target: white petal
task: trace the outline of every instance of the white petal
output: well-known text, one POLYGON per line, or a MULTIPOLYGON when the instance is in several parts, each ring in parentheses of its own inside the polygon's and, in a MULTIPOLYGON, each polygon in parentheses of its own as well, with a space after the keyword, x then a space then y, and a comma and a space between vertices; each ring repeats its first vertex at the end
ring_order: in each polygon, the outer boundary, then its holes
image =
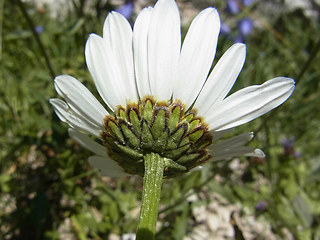
POLYGON ((213 141, 217 141, 218 140, 225 135, 233 131, 235 129, 231 128, 229 129, 228 129, 220 131, 216 131, 214 130, 210 131, 210 133, 213 137, 213 141))
POLYGON ((110 52, 112 52, 112 59, 109 60, 114 62, 112 63, 117 66, 119 78, 114 81, 121 81, 123 86, 125 89, 125 96, 127 100, 137 100, 137 92, 135 83, 132 42, 132 30, 130 25, 126 19, 119 13, 115 12, 111 12, 107 17, 104 24, 103 33, 103 39, 105 43, 106 53, 107 59, 110 52))
POLYGON ((217 10, 213 8, 207 8, 201 12, 192 22, 183 43, 179 62, 178 73, 178 77, 174 91, 174 98, 181 99, 186 106, 191 106, 193 102, 196 98, 206 79, 212 64, 216 51, 218 36, 220 29, 220 19, 217 10))
POLYGON ((253 132, 249 132, 251 133, 244 133, 230 138, 219 142, 219 143, 211 145, 208 149, 214 153, 219 152, 223 152, 231 150, 231 149, 243 146, 249 142, 253 137, 253 132))
POLYGON ((108 113, 92 94, 84 85, 74 78, 70 76, 66 75, 62 75, 55 78, 55 86, 56 90, 60 96, 64 98, 72 110, 78 114, 83 116, 102 129, 103 125, 103 119, 108 113))
POLYGON ((113 110, 119 104, 124 106, 126 103, 126 92, 122 82, 118 80, 122 77, 119 73, 119 69, 114 59, 115 59, 112 51, 107 52, 104 41, 99 35, 91 34, 88 39, 86 44, 85 53, 87 65, 90 72, 92 76, 98 91, 100 95, 107 105, 113 110))
POLYGON ((227 151, 221 151, 214 153, 215 152, 210 153, 213 155, 213 161, 216 161, 229 159, 235 157, 243 156, 252 153, 254 153, 254 149, 252 147, 246 146, 242 146, 234 148, 233 148, 227 151))
POLYGON ((118 177, 129 176, 129 174, 125 173, 121 167, 116 164, 116 162, 111 159, 107 156, 106 157, 94 156, 90 156, 88 160, 91 165, 96 168, 100 170, 102 175, 108 176, 111 177, 118 177))
POLYGON ((83 147, 96 154, 103 157, 107 156, 107 151, 105 147, 100 144, 96 142, 88 136, 87 135, 75 130, 71 128, 68 129, 68 130, 70 137, 74 139, 77 142, 83 147))
POLYGON ((209 76, 198 98, 195 103, 194 107, 198 109, 199 115, 204 116, 206 115, 208 111, 212 106, 214 104, 222 101, 231 89, 237 78, 242 68, 245 61, 246 53, 246 48, 244 44, 238 43, 230 47, 224 54, 220 59, 209 76))
POLYGON ((55 112, 59 118, 62 122, 67 122, 67 119, 68 115, 64 114, 64 109, 67 109, 68 107, 68 106, 63 100, 56 98, 51 98, 53 99, 49 99, 49 103, 53 105, 55 112))
POLYGON ((133 35, 134 61, 135 67, 136 81, 140 97, 142 98, 147 95, 152 95, 149 79, 148 62, 148 55, 147 46, 148 32, 150 21, 152 10, 151 6, 142 10, 139 14, 137 18, 134 26, 133 35))
POLYGON ((55 110, 56 113, 60 119, 62 121, 67 123, 72 127, 80 131, 83 131, 87 133, 92 134, 98 137, 101 129, 99 128, 95 125, 91 123, 85 118, 83 116, 79 115, 72 110, 65 102, 59 99, 50 99, 49 101, 53 106, 55 110))
POLYGON ((289 78, 279 77, 270 80, 261 85, 256 85, 248 87, 238 91, 225 99, 224 101, 213 105, 210 110, 210 116, 207 117, 207 122, 212 130, 222 130, 234 127, 250 121, 266 113, 283 103, 292 93, 295 87, 295 82, 289 78))
POLYGON ((179 10, 174 0, 159 0, 153 9, 148 32, 148 60, 149 76, 152 94, 158 99, 163 100, 170 99, 173 91, 173 84, 176 80, 176 74, 180 50, 181 40, 179 10))
POLYGON ((216 161, 230 158, 238 156, 241 156, 254 153, 254 149, 252 148, 253 147, 245 146, 253 137, 253 132, 248 132, 250 133, 244 133, 219 142, 219 143, 209 146, 208 149, 209 153, 213 156, 213 161, 216 161))

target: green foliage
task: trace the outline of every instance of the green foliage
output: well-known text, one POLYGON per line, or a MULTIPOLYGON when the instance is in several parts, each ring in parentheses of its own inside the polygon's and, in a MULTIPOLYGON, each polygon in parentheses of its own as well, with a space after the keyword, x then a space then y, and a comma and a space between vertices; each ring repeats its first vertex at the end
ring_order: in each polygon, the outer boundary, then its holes
MULTIPOLYGON (((283 75, 295 78, 298 82, 292 97, 277 110, 236 130, 240 132, 257 131, 253 144, 266 152, 266 159, 241 158, 240 165, 234 169, 230 161, 206 164, 201 171, 195 171, 174 179, 165 180, 160 204, 159 229, 156 239, 182 239, 192 231, 193 208, 210 204, 210 194, 218 193, 232 203, 239 203, 258 219, 265 218, 280 239, 284 238, 283 229, 289 230, 295 239, 320 239, 320 156, 319 152, 320 130, 320 99, 319 88, 320 68, 320 54, 316 55, 316 48, 319 44, 320 27, 315 18, 306 17, 302 10, 285 11, 274 18, 273 13, 261 13, 261 6, 268 1, 258 1, 241 14, 252 17, 256 24, 254 31, 246 40, 248 53, 246 63, 233 91, 252 84, 259 84, 270 78, 283 75), (284 137, 295 137, 295 142, 285 148, 281 142, 284 137), (197 200, 190 200, 190 196, 197 196, 197 200)), ((24 16, 15 1, 2 1, 0 9, 0 43, 0 172, 0 239, 108 239, 111 234, 122 235, 136 230, 142 180, 137 177, 116 180, 102 177, 88 165, 87 159, 90 154, 69 138, 66 130, 67 126, 58 120, 48 102, 49 98, 57 95, 53 87, 53 80, 41 50, 24 16)), ((100 9, 112 10, 111 4, 99 9, 100 1, 91 1, 97 5, 85 13, 80 1, 74 1, 75 10, 68 10, 64 16, 52 17, 49 9, 42 10, 29 3, 23 3, 34 24, 40 24, 45 30, 39 35, 56 75, 69 74, 77 78, 96 94, 95 89, 85 65, 84 48, 88 34, 94 32, 101 34, 102 25, 107 12, 100 9)), ((218 57, 233 43, 230 39, 222 36, 219 40, 218 57)), ((224 0, 217 2, 222 19, 236 18, 223 13, 224 0)))

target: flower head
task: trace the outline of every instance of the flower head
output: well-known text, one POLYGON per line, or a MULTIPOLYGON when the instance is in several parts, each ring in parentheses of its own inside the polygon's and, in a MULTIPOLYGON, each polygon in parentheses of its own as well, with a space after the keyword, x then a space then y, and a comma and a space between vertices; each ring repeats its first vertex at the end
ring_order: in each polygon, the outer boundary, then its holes
POLYGON ((131 174, 143 175, 143 155, 154 151, 165 159, 166 168, 163 176, 170 177, 185 172, 209 160, 215 161, 240 155, 263 156, 263 152, 244 145, 253 138, 253 133, 244 133, 225 140, 219 140, 232 128, 250 121, 278 106, 286 100, 294 90, 294 82, 291 78, 279 77, 270 80, 261 85, 250 86, 227 96, 241 70, 245 60, 246 48, 244 44, 234 44, 221 58, 210 73, 210 69, 215 55, 220 27, 220 20, 216 8, 206 8, 193 20, 181 47, 180 16, 175 0, 159 0, 154 7, 145 8, 137 17, 133 30, 127 20, 118 12, 111 12, 105 20, 102 37, 92 33, 87 42, 85 52, 87 65, 99 93, 108 110, 94 97, 86 87, 73 77, 65 75, 59 76, 55 79, 55 87, 58 93, 64 100, 56 99, 50 100, 61 120, 71 125, 70 136, 96 154, 88 159, 92 165, 100 169, 103 174, 110 176, 121 176, 131 174), (87 134, 95 136, 99 142, 94 141, 87 134))

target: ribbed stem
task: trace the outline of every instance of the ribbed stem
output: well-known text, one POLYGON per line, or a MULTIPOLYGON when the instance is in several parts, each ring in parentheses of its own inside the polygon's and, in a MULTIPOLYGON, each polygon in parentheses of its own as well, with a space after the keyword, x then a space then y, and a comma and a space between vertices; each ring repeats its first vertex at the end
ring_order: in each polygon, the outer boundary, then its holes
POLYGON ((157 154, 153 153, 144 156, 144 162, 145 168, 143 188, 142 195, 142 204, 140 212, 139 222, 137 230, 136 240, 150 240, 154 239, 156 228, 161 189, 163 176, 164 166, 164 158, 157 154))

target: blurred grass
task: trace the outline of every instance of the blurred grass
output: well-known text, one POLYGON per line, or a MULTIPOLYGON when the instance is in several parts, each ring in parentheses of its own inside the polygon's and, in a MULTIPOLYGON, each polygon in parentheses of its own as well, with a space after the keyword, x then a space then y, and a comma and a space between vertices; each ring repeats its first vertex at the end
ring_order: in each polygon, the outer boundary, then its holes
MULTIPOLYGON (((48 98, 57 96, 54 90, 52 77, 48 65, 28 23, 17 5, 17 1, 1 1, 0 6, 0 78, 0 171, 0 239, 108 239, 111 233, 119 235, 135 231, 142 181, 135 177, 117 180, 101 178, 97 172, 89 166, 86 159, 91 154, 68 138, 67 127, 58 120, 48 102, 48 98)), ((239 173, 226 162, 215 164, 206 164, 202 172, 194 172, 178 178, 165 181, 161 202, 160 227, 157 239, 181 239, 190 233, 195 224, 192 211, 196 206, 208 204, 210 198, 201 196, 208 196, 214 192, 221 194, 231 203, 240 203, 258 218, 262 216, 267 219, 274 233, 283 239, 282 230, 287 228, 296 239, 320 239, 320 205, 319 172, 320 168, 319 149, 320 131, 319 127, 320 97, 319 93, 320 57, 318 53, 300 78, 293 96, 276 111, 237 129, 236 132, 259 130, 255 139, 251 144, 263 149, 267 155, 266 159, 242 159, 241 164, 245 166, 239 173), (282 138, 295 136, 294 150, 300 153, 299 157, 284 153, 282 138), (262 201, 266 203, 266 209, 256 211, 256 205, 262 201), (192 195, 199 196, 196 201, 186 200, 192 195)), ((258 10, 270 1, 260 1, 240 14, 252 17, 256 24, 254 31, 247 39, 247 60, 233 91, 252 84, 257 84, 276 76, 298 77, 314 52, 320 37, 319 17, 309 19, 300 9, 284 12, 274 17, 273 13, 262 13, 258 10)), ((39 36, 56 75, 69 74, 77 78, 97 95, 91 78, 86 68, 84 57, 84 47, 88 34, 92 32, 100 34, 105 16, 113 6, 109 4, 103 6, 100 1, 95 1, 91 10, 86 12, 82 6, 82 1, 75 1, 75 10, 67 10, 63 18, 53 18, 50 14, 50 9, 40 9, 30 2, 23 5, 35 25, 41 25, 44 30, 39 36)), ((218 58, 233 42, 227 37, 220 37, 217 54, 218 58)), ((223 20, 237 18, 223 12, 224 1, 218 1, 217 6, 223 20)), ((189 4, 185 1, 180 4, 189 4)))

